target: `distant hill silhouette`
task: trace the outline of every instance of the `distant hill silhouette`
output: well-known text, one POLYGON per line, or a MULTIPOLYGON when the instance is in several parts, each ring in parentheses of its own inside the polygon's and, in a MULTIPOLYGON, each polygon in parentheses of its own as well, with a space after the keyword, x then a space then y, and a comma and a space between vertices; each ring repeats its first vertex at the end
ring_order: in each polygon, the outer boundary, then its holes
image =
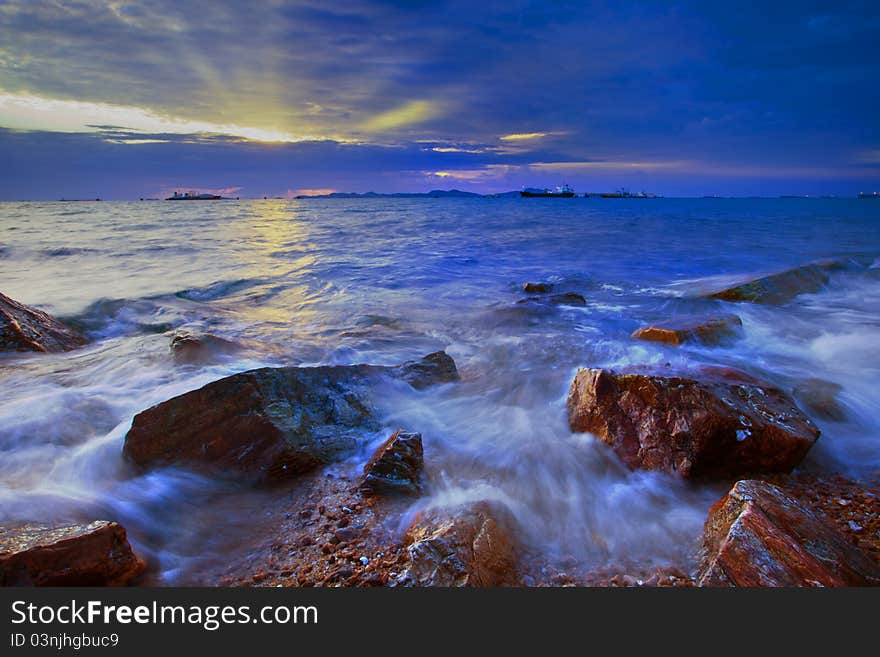
POLYGON ((365 193, 337 192, 321 195, 301 195, 294 197, 298 199, 319 198, 421 198, 428 197, 437 198, 460 197, 481 197, 481 194, 453 189, 449 190, 435 190, 425 193, 383 193, 369 192, 365 193))

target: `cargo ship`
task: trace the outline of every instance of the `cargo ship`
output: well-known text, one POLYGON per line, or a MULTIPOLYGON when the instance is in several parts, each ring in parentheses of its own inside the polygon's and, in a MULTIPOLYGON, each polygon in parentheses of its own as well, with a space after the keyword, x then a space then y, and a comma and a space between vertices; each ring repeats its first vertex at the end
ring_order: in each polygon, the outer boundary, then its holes
POLYGON ((166 198, 165 200, 173 201, 186 200, 219 200, 223 197, 219 195, 202 193, 203 194, 197 194, 193 192, 188 192, 182 193, 178 191, 171 196, 166 198))
POLYGON ((576 196, 576 193, 573 188, 566 184, 565 185, 559 186, 554 190, 546 189, 541 190, 529 189, 525 189, 520 192, 521 197, 531 198, 535 197, 546 198, 571 198, 576 196))

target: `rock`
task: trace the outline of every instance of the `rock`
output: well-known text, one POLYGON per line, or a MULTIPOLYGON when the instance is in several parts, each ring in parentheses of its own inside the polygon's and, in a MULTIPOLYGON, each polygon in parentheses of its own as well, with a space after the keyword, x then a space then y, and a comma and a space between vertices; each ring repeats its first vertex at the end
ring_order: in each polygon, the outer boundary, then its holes
POLYGON ((86 525, 47 526, 31 524, 15 527, 0 527, 0 586, 115 586, 128 584, 144 571, 146 565, 132 551, 124 528, 115 522, 96 521, 86 525))
POLYGON ((799 383, 793 390, 793 395, 805 408, 816 416, 825 419, 835 421, 842 421, 846 419, 846 411, 839 401, 838 396, 842 388, 839 384, 816 378, 808 378, 799 383))
POLYGON ((529 297, 519 300, 517 304, 534 303, 553 305, 586 306, 586 300, 582 295, 574 293, 565 293, 563 294, 557 294, 546 296, 539 296, 529 297))
POLYGON ((372 388, 383 379, 391 377, 401 378, 417 388, 458 378, 454 362, 442 351, 396 367, 364 365, 309 367, 262 368, 230 376, 161 403, 136 415, 124 442, 123 455, 133 463, 142 466, 181 464, 222 471, 241 477, 260 480, 274 480, 297 474, 329 462, 353 450, 360 434, 381 428, 373 416, 372 388))
POLYGON ((737 482, 728 494, 712 507, 704 530, 702 555, 698 578, 699 586, 853 586, 880 585, 880 565, 866 554, 846 541, 842 535, 777 486, 763 481, 746 480, 737 482))
POLYGON ((516 584, 516 543, 512 535, 513 521, 506 511, 497 504, 480 502, 452 510, 428 511, 417 516, 406 535, 409 564, 397 579, 397 584, 406 586, 481 587, 511 586, 516 584))
POLYGON ((420 433, 408 432, 399 429, 376 451, 364 468, 364 474, 360 487, 361 492, 368 496, 387 493, 412 495, 419 493, 419 479, 423 464, 422 437, 420 433))
POLYGON ((0 351, 37 352, 60 352, 72 350, 84 345, 86 341, 83 335, 44 312, 20 303, 0 293, 0 351))
POLYGON ((756 472, 788 472, 799 463, 819 436, 819 431, 781 390, 734 370, 704 368, 699 374, 700 378, 581 368, 573 380, 568 397, 569 424, 572 431, 593 433, 609 444, 628 467, 673 472, 685 478, 710 477, 733 477, 756 472))
POLYGON ((551 292, 553 288, 552 284, 540 282, 536 283, 527 282, 523 284, 522 289, 525 292, 531 294, 545 294, 551 292))
POLYGON ((773 475, 767 479, 784 490, 786 494, 792 496, 822 520, 832 526, 851 543, 873 557, 875 561, 880 562, 880 480, 880 470, 872 474, 854 479, 837 474, 822 474, 814 472, 798 472, 786 475, 773 475), (863 528, 858 531, 854 527, 863 528))
POLYGON ((707 317, 694 316, 682 317, 640 328, 631 334, 633 338, 676 345, 680 345, 686 342, 695 342, 710 345, 718 344, 732 337, 742 325, 742 321, 737 315, 726 315, 707 317))
POLYGON ((829 271, 835 271, 845 266, 837 261, 820 261, 751 280, 707 295, 708 297, 735 302, 749 302, 769 304, 779 304, 784 303, 803 293, 814 293, 820 291, 829 281, 829 271))
POLYGON ((443 351, 439 351, 430 354, 418 360, 407 362, 395 368, 390 368, 392 374, 408 382, 413 388, 420 389, 441 383, 458 381, 460 377, 453 359, 443 351))
POLYGON ((209 334, 197 334, 186 332, 178 332, 172 336, 170 348, 175 360, 182 363, 194 364, 207 362, 215 355, 234 352, 239 348, 234 342, 209 334))

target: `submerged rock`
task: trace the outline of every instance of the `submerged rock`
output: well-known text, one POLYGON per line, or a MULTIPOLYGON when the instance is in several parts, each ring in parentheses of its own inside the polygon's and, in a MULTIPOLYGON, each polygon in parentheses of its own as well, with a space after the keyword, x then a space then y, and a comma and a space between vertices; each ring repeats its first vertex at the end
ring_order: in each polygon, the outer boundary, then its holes
POLYGON ((718 316, 695 316, 681 317, 643 327, 638 329, 631 334, 633 338, 676 345, 680 345, 686 342, 696 342, 709 345, 718 344, 734 336, 742 325, 742 321, 738 316, 730 314, 718 316))
POLYGON ((523 291, 530 294, 545 294, 551 292, 554 286, 550 283, 538 282, 539 283, 525 282, 522 287, 523 291))
POLYGON ((779 304, 784 303, 801 294, 818 292, 829 282, 829 272, 845 268, 845 264, 838 261, 822 261, 812 263, 769 275, 746 281, 740 284, 706 295, 712 298, 735 302, 750 302, 768 304, 779 304))
POLYGON ((458 381, 460 377, 453 359, 443 351, 439 351, 430 354, 418 360, 409 361, 395 368, 389 368, 390 373, 406 381, 414 388, 420 389, 437 384, 458 381))
POLYGON ((419 479, 423 464, 422 434, 398 430, 376 451, 364 468, 364 474, 360 487, 361 492, 368 496, 380 494, 417 494, 419 490, 419 479))
POLYGON ((582 295, 575 293, 564 293, 562 294, 555 294, 547 296, 535 296, 522 299, 517 302, 518 304, 535 303, 539 304, 577 306, 586 306, 586 300, 582 295))
POLYGON ((880 565, 864 552, 847 542, 845 538, 811 511, 778 487, 763 481, 748 480, 737 482, 728 494, 712 507, 704 529, 702 557, 698 577, 699 586, 853 586, 880 585, 880 565))
POLYGON ((457 509, 430 511, 418 515, 406 533, 409 564, 398 577, 397 584, 407 586, 474 587, 512 586, 516 584, 516 542, 513 536, 513 521, 505 509, 496 504, 480 502, 457 509))
POLYGON ((85 344, 86 340, 83 335, 44 312, 20 303, 0 293, 0 351, 39 352, 61 352, 75 349, 85 344))
POLYGON ((442 351, 396 367, 364 365, 309 367, 262 368, 230 376, 161 403, 136 415, 126 436, 123 451, 126 458, 137 465, 152 466, 182 463, 209 468, 259 480, 279 479, 306 471, 335 459, 354 449, 358 437, 365 431, 378 431, 379 425, 373 416, 372 389, 383 378, 394 377, 403 379, 416 388, 457 379, 457 372, 453 360, 442 351))
POLYGON ((821 418, 834 421, 842 421, 846 419, 846 413, 838 398, 842 388, 839 384, 821 379, 815 378, 808 378, 796 385, 793 391, 793 395, 808 411, 821 418))
POLYGON ((171 339, 170 348, 175 360, 182 363, 194 364, 208 361, 217 355, 231 353, 239 349, 239 345, 228 340, 209 334, 198 334, 182 331, 174 334, 171 339))
POLYGON ((45 526, 32 524, 0 528, 0 586, 111 586, 128 584, 145 570, 145 563, 133 553, 124 528, 115 522, 96 521, 86 525, 45 526))
POLYGON ((685 478, 737 476, 757 472, 788 472, 799 463, 819 436, 819 431, 781 390, 734 370, 703 368, 698 377, 616 372, 610 370, 581 368, 573 380, 568 397, 569 424, 572 431, 593 433, 609 444, 628 467, 673 472, 685 478))

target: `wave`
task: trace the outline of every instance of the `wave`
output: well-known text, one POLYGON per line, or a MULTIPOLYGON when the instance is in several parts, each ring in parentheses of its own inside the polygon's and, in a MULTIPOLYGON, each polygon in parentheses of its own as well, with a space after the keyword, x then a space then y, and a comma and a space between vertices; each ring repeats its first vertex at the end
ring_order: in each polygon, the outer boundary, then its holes
POLYGON ((204 287, 190 288, 175 293, 175 296, 184 299, 201 302, 210 301, 226 297, 247 289, 266 283, 264 279, 255 278, 253 279, 241 279, 216 281, 204 287))

